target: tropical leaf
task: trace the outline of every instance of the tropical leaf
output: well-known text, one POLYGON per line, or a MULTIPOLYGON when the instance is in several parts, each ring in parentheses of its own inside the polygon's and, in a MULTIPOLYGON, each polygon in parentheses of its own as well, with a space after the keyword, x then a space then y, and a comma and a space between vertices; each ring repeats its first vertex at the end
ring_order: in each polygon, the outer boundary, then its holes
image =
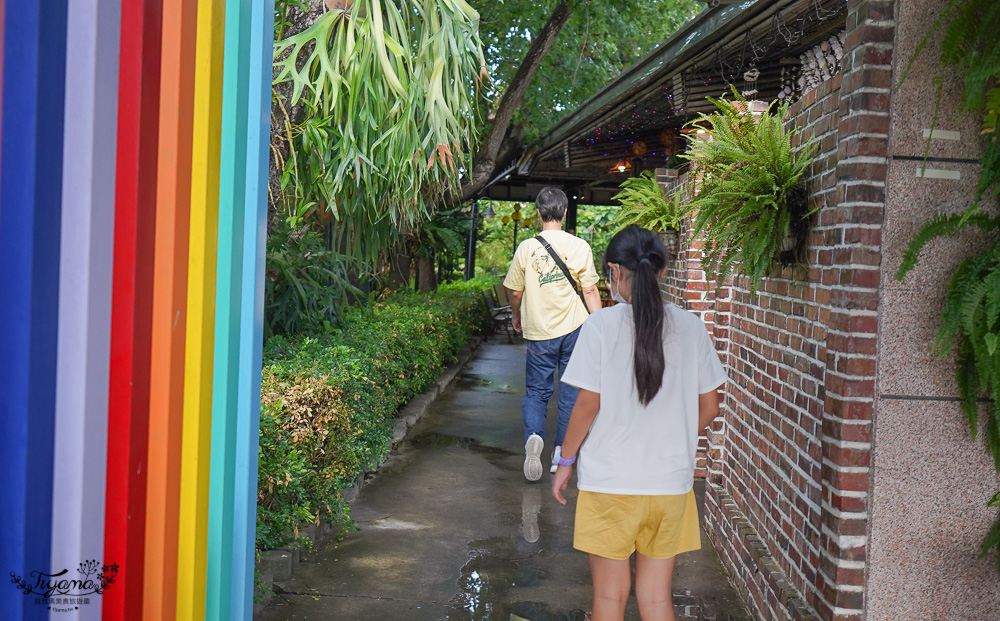
POLYGON ((457 187, 461 170, 468 168, 480 120, 476 112, 477 86, 484 78, 485 61, 478 32, 479 14, 463 0, 355 0, 348 8, 328 11, 306 30, 274 43, 275 85, 290 84, 287 105, 303 105, 303 120, 294 126, 285 116, 281 137, 291 143, 291 155, 284 163, 282 182, 289 196, 282 203, 294 226, 315 204, 332 212, 337 222, 335 242, 358 258, 373 261, 381 249, 395 240, 397 231, 428 219, 442 194, 457 187))

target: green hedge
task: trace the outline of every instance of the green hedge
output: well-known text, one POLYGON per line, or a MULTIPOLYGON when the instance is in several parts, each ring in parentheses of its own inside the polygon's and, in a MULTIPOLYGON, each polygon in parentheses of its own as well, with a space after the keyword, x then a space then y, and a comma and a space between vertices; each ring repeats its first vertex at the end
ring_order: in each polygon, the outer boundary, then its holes
POLYGON ((288 543, 300 523, 316 521, 321 512, 330 522, 343 527, 351 523, 340 491, 353 485, 358 474, 370 469, 383 458, 392 435, 394 414, 413 397, 426 389, 465 346, 469 337, 488 319, 480 293, 489 283, 472 281, 444 288, 432 294, 405 293, 347 312, 345 329, 316 336, 274 336, 265 343, 262 389, 257 524, 257 549, 272 549, 288 543))

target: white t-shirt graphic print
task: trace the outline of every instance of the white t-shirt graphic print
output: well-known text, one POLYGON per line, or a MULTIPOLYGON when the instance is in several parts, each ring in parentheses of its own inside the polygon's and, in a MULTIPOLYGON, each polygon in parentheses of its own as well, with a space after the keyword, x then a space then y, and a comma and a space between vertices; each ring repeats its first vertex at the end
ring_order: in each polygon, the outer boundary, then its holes
POLYGON ((600 394, 600 409, 579 454, 578 488, 585 491, 629 495, 671 495, 687 493, 693 487, 695 454, 697 449, 699 395, 714 390, 726 382, 726 374, 704 325, 698 317, 671 304, 666 304, 665 372, 662 386, 652 401, 644 407, 639 401, 634 379, 632 306, 620 304, 593 314, 583 324, 572 356, 562 377, 562 382, 600 394))

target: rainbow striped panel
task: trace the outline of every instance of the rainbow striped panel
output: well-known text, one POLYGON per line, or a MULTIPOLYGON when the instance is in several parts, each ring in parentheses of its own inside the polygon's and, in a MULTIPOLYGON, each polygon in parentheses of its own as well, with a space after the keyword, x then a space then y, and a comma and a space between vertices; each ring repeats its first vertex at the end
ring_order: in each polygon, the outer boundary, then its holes
POLYGON ((0 315, 5 337, 0 340, 0 471, 0 567, 12 574, 10 586, 0 589, 2 619, 149 620, 251 619, 252 605, 258 446, 273 0, 0 0, 0 291, 4 292, 0 315), (57 575, 87 592, 68 601, 44 598, 44 577, 57 575))

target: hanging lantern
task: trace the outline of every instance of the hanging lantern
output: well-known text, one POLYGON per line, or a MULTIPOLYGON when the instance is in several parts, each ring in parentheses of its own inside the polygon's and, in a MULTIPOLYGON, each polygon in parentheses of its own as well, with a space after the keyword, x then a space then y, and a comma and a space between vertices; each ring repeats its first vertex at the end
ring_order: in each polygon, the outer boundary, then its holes
POLYGON ((635 156, 640 157, 646 154, 647 150, 648 150, 647 145, 644 141, 635 141, 631 147, 631 151, 635 156))
POLYGON ((623 160, 619 160, 619 161, 612 165, 608 172, 611 173, 623 173, 631 168, 631 164, 627 161, 623 160))
POLYGON ((501 223, 504 225, 510 224, 511 220, 510 216, 506 215, 505 215, 501 218, 501 223))
POLYGON ((664 147, 665 153, 669 156, 677 152, 680 135, 676 129, 672 128, 666 128, 660 132, 659 136, 661 143, 664 147))
POLYGON ((522 226, 526 227, 530 227, 532 224, 532 220, 529 218, 527 218, 522 221, 522 226))

